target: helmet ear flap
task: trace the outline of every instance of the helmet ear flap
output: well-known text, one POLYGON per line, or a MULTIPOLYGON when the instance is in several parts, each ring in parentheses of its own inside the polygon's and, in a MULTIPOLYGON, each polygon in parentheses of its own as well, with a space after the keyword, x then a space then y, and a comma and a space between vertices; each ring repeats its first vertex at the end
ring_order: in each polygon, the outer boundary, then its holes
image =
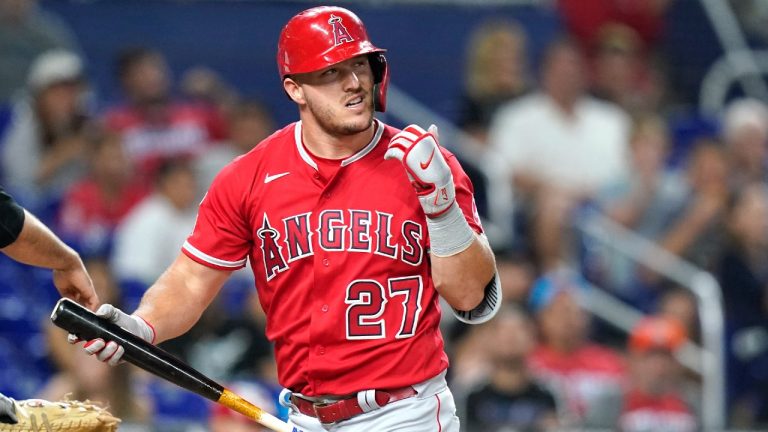
POLYGON ((369 62, 372 70, 374 81, 374 110, 381 112, 385 112, 386 106, 386 94, 389 81, 389 70, 387 66, 386 58, 382 52, 376 52, 369 54, 369 62))

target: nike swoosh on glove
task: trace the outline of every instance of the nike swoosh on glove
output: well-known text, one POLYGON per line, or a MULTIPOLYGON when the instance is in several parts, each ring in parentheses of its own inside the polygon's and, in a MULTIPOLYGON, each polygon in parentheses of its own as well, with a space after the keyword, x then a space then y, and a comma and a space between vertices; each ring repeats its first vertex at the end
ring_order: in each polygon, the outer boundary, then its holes
MULTIPOLYGON (((102 304, 96 312, 96 315, 105 318, 132 333, 153 344, 155 337, 155 332, 152 326, 142 318, 136 315, 129 315, 110 304, 102 304)), ((113 341, 106 341, 100 338, 87 341, 82 348, 90 355, 95 355, 99 360, 108 364, 114 366, 122 362, 122 357, 124 353, 124 348, 120 345, 113 341)), ((68 341, 73 344, 78 343, 80 340, 76 335, 68 334, 68 341)))
POLYGON ((445 213, 455 203, 455 189, 451 170, 441 152, 438 142, 437 126, 431 125, 428 132, 416 124, 408 126, 392 138, 385 154, 385 159, 397 159, 401 161, 417 193, 418 198, 426 215, 431 218, 435 218, 445 213))

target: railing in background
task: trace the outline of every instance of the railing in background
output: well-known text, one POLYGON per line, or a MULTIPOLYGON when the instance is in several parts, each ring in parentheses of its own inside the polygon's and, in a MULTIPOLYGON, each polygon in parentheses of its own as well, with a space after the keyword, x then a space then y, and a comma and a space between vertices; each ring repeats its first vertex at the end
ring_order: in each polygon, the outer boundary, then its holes
MULTIPOLYGON (((702 378, 702 426, 705 431, 721 431, 725 425, 725 395, 724 324, 720 286, 716 279, 709 273, 698 268, 665 250, 653 242, 627 229, 601 214, 596 213, 576 222, 576 228, 589 237, 596 240, 638 263, 690 290, 696 297, 702 336, 702 344, 700 369, 702 378)), ((688 356, 692 348, 688 347, 682 354, 688 356)))
POLYGON ((738 23, 736 16, 730 3, 722 0, 700 0, 703 8, 707 15, 726 55, 725 59, 733 70, 747 72, 739 74, 737 78, 745 93, 764 100, 768 98, 768 87, 760 76, 760 69, 754 57, 749 54, 749 48, 745 36, 738 23), (746 55, 730 55, 736 53, 746 53, 746 55))
POLYGON ((745 78, 758 79, 768 73, 768 51, 764 50, 747 50, 729 51, 712 64, 702 80, 699 96, 699 109, 702 114, 715 116, 722 113, 730 91, 734 83, 741 83, 745 78), (757 70, 751 64, 756 64, 757 70))

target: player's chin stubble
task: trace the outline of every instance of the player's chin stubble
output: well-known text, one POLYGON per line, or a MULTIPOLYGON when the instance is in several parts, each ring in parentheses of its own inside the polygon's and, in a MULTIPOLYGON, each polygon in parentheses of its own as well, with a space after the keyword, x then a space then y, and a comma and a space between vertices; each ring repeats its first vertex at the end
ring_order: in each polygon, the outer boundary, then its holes
POLYGON ((347 121, 339 120, 339 117, 330 106, 318 107, 309 100, 307 105, 310 111, 316 119, 321 128, 327 133, 334 136, 348 136, 363 132, 370 128, 373 122, 373 111, 374 111, 372 98, 368 97, 370 101, 367 113, 363 116, 347 121))

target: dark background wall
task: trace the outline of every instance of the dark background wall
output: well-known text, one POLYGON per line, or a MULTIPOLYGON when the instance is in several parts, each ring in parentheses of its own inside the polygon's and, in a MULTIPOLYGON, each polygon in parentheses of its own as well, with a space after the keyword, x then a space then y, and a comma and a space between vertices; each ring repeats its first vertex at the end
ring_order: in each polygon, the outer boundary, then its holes
MULTIPOLYGON (((298 11, 313 6, 315 2, 299 1, 170 1, 130 0, 77 1, 43 0, 42 6, 59 14, 72 26, 80 42, 101 101, 107 103, 119 97, 114 78, 113 61, 118 48, 128 45, 150 45, 166 54, 177 78, 187 68, 202 64, 213 68, 245 94, 263 99, 274 108, 281 123, 294 119, 294 109, 282 95, 274 59, 278 35, 285 22, 298 11)), ((457 96, 462 84, 467 39, 477 24, 492 18, 514 18, 527 29, 532 59, 535 63, 546 43, 560 33, 561 22, 553 8, 515 5, 502 6, 416 5, 381 2, 343 2, 363 19, 374 42, 391 51, 387 54, 391 65, 393 82, 444 115, 453 119, 457 96)), ((709 64, 720 55, 721 51, 698 0, 677 0, 668 13, 667 35, 663 49, 666 53, 675 90, 684 101, 695 102, 700 80, 709 64)))

